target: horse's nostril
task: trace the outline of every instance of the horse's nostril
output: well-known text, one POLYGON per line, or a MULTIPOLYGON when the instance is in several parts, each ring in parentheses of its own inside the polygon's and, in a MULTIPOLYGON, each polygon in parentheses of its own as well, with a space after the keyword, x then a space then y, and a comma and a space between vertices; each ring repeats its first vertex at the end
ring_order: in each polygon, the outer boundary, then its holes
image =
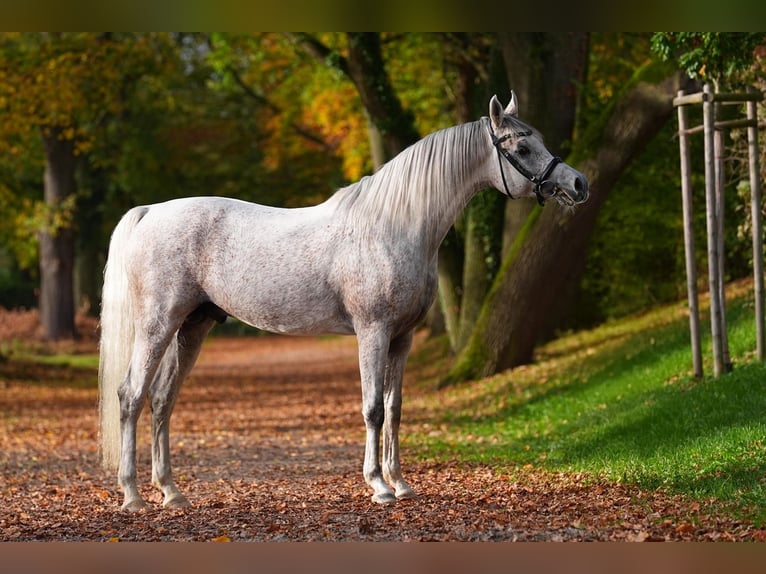
POLYGON ((574 187, 575 191, 580 197, 580 202, 588 201, 589 193, 589 185, 587 179, 583 176, 576 176, 574 183, 574 187))

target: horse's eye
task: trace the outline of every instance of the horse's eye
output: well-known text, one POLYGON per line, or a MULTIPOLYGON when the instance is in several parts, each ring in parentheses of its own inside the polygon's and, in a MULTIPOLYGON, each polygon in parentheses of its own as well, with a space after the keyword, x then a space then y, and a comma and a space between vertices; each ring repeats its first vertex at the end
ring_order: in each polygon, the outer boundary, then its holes
POLYGON ((529 155, 530 151, 529 148, 523 145, 519 145, 517 149, 517 154, 521 156, 525 156, 529 155))

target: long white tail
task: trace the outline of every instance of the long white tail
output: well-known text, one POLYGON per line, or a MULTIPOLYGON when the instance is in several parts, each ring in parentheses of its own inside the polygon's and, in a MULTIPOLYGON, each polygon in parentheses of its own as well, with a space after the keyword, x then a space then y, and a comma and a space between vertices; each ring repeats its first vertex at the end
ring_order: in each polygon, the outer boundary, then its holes
POLYGON ((126 376, 133 348, 134 334, 134 324, 130 299, 128 292, 128 281, 124 255, 134 228, 148 211, 148 207, 137 207, 127 212, 118 224, 112 234, 104 277, 100 323, 99 400, 101 448, 102 463, 106 469, 116 469, 119 463, 121 442, 120 431, 120 406, 117 392, 120 384, 126 376))

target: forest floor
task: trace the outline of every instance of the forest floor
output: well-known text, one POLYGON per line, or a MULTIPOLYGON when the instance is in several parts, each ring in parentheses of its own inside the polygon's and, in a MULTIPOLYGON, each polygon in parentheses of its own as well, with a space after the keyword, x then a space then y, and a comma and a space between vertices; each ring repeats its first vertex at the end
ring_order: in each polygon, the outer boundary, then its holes
MULTIPOLYGON (((766 533, 721 511, 660 491, 642 491, 629 485, 610 483, 579 474, 557 473, 509 463, 508 469, 441 460, 403 448, 403 470, 420 497, 383 506, 372 503, 361 473, 364 443, 355 342, 354 338, 214 337, 206 343, 199 361, 182 392, 173 419, 171 438, 175 479, 194 506, 181 510, 161 509, 161 494, 150 486, 149 421, 143 416, 139 429, 139 483, 150 508, 135 514, 120 511, 121 495, 113 472, 104 471, 99 464, 97 437, 97 395, 95 366, 26 359, 22 349, 34 348, 37 354, 91 354, 96 352, 95 323, 86 321, 79 327, 86 336, 79 342, 48 345, 38 342, 34 313, 0 312, 0 541, 573 541, 766 540, 766 533)), ((407 374, 402 432, 427 432, 428 412, 407 413, 407 393, 433 392, 408 383, 417 371, 407 374)))

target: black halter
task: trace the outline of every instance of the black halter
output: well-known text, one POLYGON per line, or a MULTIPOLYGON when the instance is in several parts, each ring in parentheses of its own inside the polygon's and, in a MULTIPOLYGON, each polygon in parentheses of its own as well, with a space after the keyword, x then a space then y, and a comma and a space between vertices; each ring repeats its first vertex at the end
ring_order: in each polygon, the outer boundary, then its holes
MULTIPOLYGON (((506 149, 502 148, 500 144, 514 136, 518 137, 531 135, 532 131, 516 132, 511 132, 499 138, 496 137, 492 129, 489 118, 485 118, 488 130, 498 155, 498 162, 501 164, 501 155, 520 173, 526 178, 534 184, 534 192, 537 198, 538 203, 543 206, 546 200, 554 196, 556 192, 555 185, 553 182, 547 179, 551 174, 556 165, 562 162, 561 158, 553 156, 539 176, 534 174, 518 161, 511 152, 506 149)), ((512 197, 507 185, 506 179, 501 165, 500 169, 506 196, 512 197)))

